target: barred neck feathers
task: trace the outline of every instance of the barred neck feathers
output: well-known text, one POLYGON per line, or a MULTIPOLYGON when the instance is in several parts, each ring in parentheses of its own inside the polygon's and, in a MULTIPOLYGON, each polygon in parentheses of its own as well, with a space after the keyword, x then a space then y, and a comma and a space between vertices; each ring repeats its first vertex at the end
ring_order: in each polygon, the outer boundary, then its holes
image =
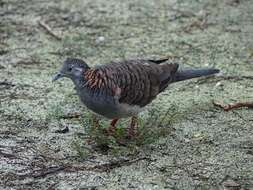
POLYGON ((85 85, 84 86, 88 88, 90 90, 98 92, 98 91, 103 92, 104 92, 108 95, 114 96, 119 94, 120 89, 117 86, 114 80, 116 80, 116 78, 113 78, 112 73, 107 69, 95 68, 87 70, 84 74, 85 81, 85 85))

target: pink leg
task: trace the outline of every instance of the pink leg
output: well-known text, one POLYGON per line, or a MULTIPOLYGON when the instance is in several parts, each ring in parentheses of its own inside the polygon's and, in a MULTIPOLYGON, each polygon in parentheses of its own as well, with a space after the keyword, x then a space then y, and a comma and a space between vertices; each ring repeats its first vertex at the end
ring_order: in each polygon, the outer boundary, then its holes
POLYGON ((116 124, 118 120, 118 118, 117 120, 116 118, 112 120, 110 124, 110 127, 108 128, 108 132, 112 134, 114 134, 116 130, 116 124))
POLYGON ((111 126, 115 127, 116 123, 117 123, 118 119, 113 119, 110 124, 111 126))

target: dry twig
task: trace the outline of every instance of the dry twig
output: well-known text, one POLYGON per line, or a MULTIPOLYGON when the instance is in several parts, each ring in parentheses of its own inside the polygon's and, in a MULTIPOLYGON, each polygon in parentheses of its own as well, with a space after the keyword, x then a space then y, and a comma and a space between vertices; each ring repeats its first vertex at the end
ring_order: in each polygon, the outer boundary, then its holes
POLYGON ((0 81, 0 85, 9 86, 13 86, 11 87, 16 86, 14 84, 6 80, 2 81, 0 81))
POLYGON ((6 153, 1 150, 0 149, 0 153, 1 157, 6 158, 12 159, 16 158, 16 156, 12 154, 6 153))
POLYGON ((146 157, 139 157, 141 158, 131 159, 121 159, 113 161, 107 162, 109 163, 100 164, 93 166, 76 166, 72 165, 66 166, 65 171, 72 172, 78 171, 81 170, 93 171, 102 172, 107 172, 115 168, 123 167, 124 166, 128 166, 139 161, 144 160, 150 160, 150 158, 146 157))
POLYGON ((38 21, 39 26, 40 26, 45 29, 47 33, 56 39, 60 41, 61 40, 63 39, 54 32, 52 30, 47 24, 42 21, 38 21))
POLYGON ((213 100, 213 104, 216 106, 220 107, 224 109, 224 111, 228 111, 234 109, 244 107, 253 108, 253 101, 251 102, 241 102, 226 104, 220 102, 214 101, 213 100))
POLYGON ((32 177, 37 178, 41 178, 46 176, 50 174, 58 173, 58 172, 63 170, 66 168, 62 166, 58 166, 56 167, 52 167, 45 169, 47 170, 43 170, 35 171, 38 173, 32 174, 32 177))
POLYGON ((83 115, 82 114, 78 112, 73 112, 75 113, 69 113, 65 115, 60 116, 60 118, 65 119, 70 119, 79 118, 83 115))
POLYGON ((94 166, 90 166, 80 165, 82 166, 74 165, 65 165, 55 166, 46 168, 38 169, 40 170, 35 170, 30 173, 22 175, 18 175, 19 179, 24 179, 27 177, 39 178, 43 178, 51 174, 56 174, 62 171, 68 172, 85 171, 90 171, 107 172, 115 168, 118 168, 124 166, 130 165, 139 161, 144 160, 149 160, 149 158, 145 157, 139 157, 141 158, 131 159, 120 159, 115 161, 107 162, 109 163, 99 164, 94 166))

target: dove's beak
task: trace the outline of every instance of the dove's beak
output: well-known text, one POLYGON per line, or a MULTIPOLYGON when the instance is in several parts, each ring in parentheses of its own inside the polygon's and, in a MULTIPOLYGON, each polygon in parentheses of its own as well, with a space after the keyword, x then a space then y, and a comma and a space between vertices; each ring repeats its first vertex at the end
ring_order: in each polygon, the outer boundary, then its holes
POLYGON ((63 74, 60 72, 57 73, 53 76, 52 81, 53 82, 63 77, 63 74))

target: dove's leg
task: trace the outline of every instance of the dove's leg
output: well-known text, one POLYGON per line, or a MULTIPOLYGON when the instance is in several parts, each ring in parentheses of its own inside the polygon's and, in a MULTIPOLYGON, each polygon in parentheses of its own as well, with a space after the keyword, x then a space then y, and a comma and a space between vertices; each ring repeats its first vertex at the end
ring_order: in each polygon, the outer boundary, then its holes
POLYGON ((128 135, 130 138, 134 138, 136 135, 136 128, 138 125, 138 120, 137 116, 133 116, 131 119, 131 121, 130 125, 128 129, 128 135))
POLYGON ((112 120, 110 124, 110 127, 108 128, 108 132, 112 134, 114 134, 116 130, 116 124, 118 120, 118 118, 117 120, 116 118, 112 120))

